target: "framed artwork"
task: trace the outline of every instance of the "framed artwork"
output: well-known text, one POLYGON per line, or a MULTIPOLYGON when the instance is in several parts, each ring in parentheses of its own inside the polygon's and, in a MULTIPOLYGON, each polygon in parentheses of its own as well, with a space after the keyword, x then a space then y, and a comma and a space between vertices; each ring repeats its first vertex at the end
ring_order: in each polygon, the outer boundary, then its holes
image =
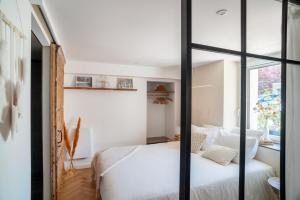
POLYGON ((88 87, 88 88, 93 86, 93 77, 91 76, 76 76, 75 79, 76 79, 75 82, 76 87, 88 87))
POLYGON ((118 78, 117 81, 117 88, 122 89, 132 89, 133 87, 133 79, 123 78, 118 78))

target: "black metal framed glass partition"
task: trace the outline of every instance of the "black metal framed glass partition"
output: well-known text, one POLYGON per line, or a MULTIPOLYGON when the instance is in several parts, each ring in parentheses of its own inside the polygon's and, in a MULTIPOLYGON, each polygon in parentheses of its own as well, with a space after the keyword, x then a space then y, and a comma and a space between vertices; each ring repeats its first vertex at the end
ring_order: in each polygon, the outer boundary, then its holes
POLYGON ((221 134, 219 127, 221 126, 225 128, 235 127, 239 127, 240 87, 240 73, 241 69, 240 62, 240 56, 233 55, 200 50, 192 50, 192 102, 191 155, 190 184, 191 190, 190 199, 232 199, 232 197, 238 195, 239 187, 239 157, 236 155, 232 162, 224 160, 219 160, 211 161, 210 152, 221 152, 226 146, 234 149, 239 149, 240 145, 240 139, 239 134, 229 135, 221 134), (201 136, 205 133, 205 138, 200 150, 196 149, 197 139, 197 135, 201 136), (222 188, 220 190, 215 188, 222 188))
MULTIPOLYGON (((190 200, 191 175, 191 142, 192 106, 193 108, 192 95, 194 82, 192 80, 193 68, 193 64, 192 60, 194 56, 193 51, 209 52, 213 54, 220 54, 238 57, 240 65, 239 68, 240 79, 239 126, 239 158, 238 199, 245 199, 246 171, 246 154, 247 140, 246 131, 249 127, 251 123, 249 108, 250 103, 247 98, 250 92, 249 83, 249 73, 255 74, 260 73, 269 73, 264 71, 272 70, 281 72, 277 74, 279 81, 272 83, 277 92, 276 98, 281 100, 277 106, 278 112, 274 118, 273 122, 276 126, 276 130, 272 132, 275 136, 278 134, 280 145, 280 199, 295 199, 300 198, 299 192, 296 187, 300 185, 297 177, 292 175, 300 165, 299 157, 295 151, 300 151, 296 144, 299 140, 299 134, 297 132, 300 115, 300 110, 296 102, 300 102, 299 98, 300 94, 294 91, 299 91, 300 67, 300 40, 295 38, 300 35, 300 2, 296 0, 230 0, 234 2, 233 9, 237 17, 230 19, 237 29, 232 30, 226 29, 226 24, 222 29, 225 33, 222 35, 215 33, 219 29, 209 22, 212 16, 207 13, 205 8, 210 6, 209 4, 216 1, 194 0, 181 0, 181 129, 180 164, 180 192, 179 196, 181 200, 190 200), (266 20, 259 22, 260 29, 253 29, 253 25, 263 16, 269 12, 267 6, 271 6, 274 10, 279 11, 268 15, 271 21, 266 20), (267 41, 265 40, 276 41, 277 52, 270 52, 268 48, 260 46, 261 41, 267 41), (251 68, 249 64, 250 60, 255 60, 259 62, 263 61, 265 69, 251 68), (265 34, 265 30, 269 29, 270 23, 273 23, 272 28, 274 34, 270 35, 265 34), (232 42, 222 43, 222 37, 230 37, 232 42), (259 7, 261 12, 258 16, 253 16, 256 11, 254 7, 259 7), (196 29, 195 26, 200 26, 204 23, 205 32, 200 29, 196 29), (206 14, 206 16, 197 17, 198 12, 206 14), (204 40, 205 37, 211 37, 210 40, 204 40), (255 37, 255 35, 260 35, 260 37, 255 37)), ((216 2, 225 5, 227 1, 222 2, 216 2)))
POLYGON ((280 145, 278 144, 280 141, 281 113, 281 63, 277 61, 272 61, 254 58, 247 58, 247 126, 246 137, 246 157, 248 156, 247 152, 247 148, 251 147, 253 140, 250 136, 258 136, 261 143, 258 147, 255 157, 247 162, 245 166, 245 200, 256 198, 259 199, 277 199, 279 194, 276 189, 275 191, 270 184, 277 181, 280 174, 280 145), (264 154, 267 154, 266 158, 264 154))

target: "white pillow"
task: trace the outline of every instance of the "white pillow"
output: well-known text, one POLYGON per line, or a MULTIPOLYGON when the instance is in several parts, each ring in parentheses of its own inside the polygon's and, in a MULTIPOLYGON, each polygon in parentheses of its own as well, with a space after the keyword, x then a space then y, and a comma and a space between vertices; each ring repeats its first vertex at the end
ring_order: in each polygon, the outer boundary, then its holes
POLYGON ((200 152, 201 148, 202 147, 207 136, 204 134, 196 132, 192 132, 194 133, 191 133, 191 151, 192 153, 196 153, 200 152))
POLYGON ((209 128, 199 127, 196 131, 207 135, 206 139, 202 147, 202 150, 207 150, 209 146, 212 146, 210 145, 214 144, 215 140, 220 134, 220 129, 218 128, 209 128))
POLYGON ((211 145, 202 155, 202 157, 209 159, 215 162, 225 166, 229 164, 238 154, 238 152, 234 149, 228 147, 217 145, 211 145))
POLYGON ((206 150, 210 145, 214 144, 216 137, 220 135, 220 129, 219 127, 209 128, 200 127, 192 124, 191 127, 191 134, 195 133, 199 133, 204 134, 206 135, 206 139, 205 139, 203 144, 201 148, 201 150, 206 150))
MULTIPOLYGON (((250 129, 247 129, 246 132, 246 136, 249 137, 255 137, 257 140, 255 146, 252 150, 250 156, 252 160, 256 155, 261 137, 265 134, 262 131, 250 129)), ((235 128, 230 130, 229 129, 229 134, 233 133, 234 134, 240 135, 240 128, 235 128)))
POLYGON ((195 132, 199 132, 197 131, 199 127, 195 125, 192 124, 191 127, 191 133, 195 132))
MULTIPOLYGON (((215 144, 228 147, 235 149, 238 153, 238 154, 233 160, 233 162, 238 163, 239 163, 239 159, 240 141, 240 136, 236 134, 231 134, 233 135, 223 135, 216 138, 215 143, 215 144)), ((256 148, 257 139, 253 137, 246 137, 246 155, 245 157, 246 161, 254 158, 256 154, 257 149, 256 148)))
MULTIPOLYGON (((246 135, 248 136, 257 138, 259 141, 260 139, 264 134, 262 131, 250 129, 247 129, 246 131, 246 135)), ((236 128, 228 130, 230 133, 239 134, 240 134, 240 128, 236 128)))
MULTIPOLYGON (((199 132, 198 129, 199 128, 201 127, 192 124, 191 127, 191 133, 198 132, 199 132)), ((180 131, 181 127, 179 126, 175 129, 177 129, 176 132, 180 134, 181 134, 181 129, 180 131)))

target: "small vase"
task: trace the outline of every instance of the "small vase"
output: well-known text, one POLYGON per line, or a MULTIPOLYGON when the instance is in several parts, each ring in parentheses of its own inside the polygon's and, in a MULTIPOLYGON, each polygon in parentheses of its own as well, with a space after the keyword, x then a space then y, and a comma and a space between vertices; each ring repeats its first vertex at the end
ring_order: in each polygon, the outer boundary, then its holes
POLYGON ((263 136, 265 140, 270 140, 269 131, 269 130, 268 126, 267 126, 264 131, 264 135, 263 136))
POLYGON ((271 139, 270 140, 269 130, 270 132, 269 127, 269 120, 267 120, 264 128, 264 134, 261 141, 263 144, 271 144, 273 143, 271 139))

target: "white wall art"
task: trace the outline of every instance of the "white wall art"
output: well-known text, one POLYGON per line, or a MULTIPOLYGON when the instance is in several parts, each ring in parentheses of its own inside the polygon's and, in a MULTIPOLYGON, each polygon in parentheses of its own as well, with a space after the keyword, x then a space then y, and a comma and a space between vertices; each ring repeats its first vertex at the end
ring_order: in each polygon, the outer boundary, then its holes
POLYGON ((14 133, 18 132, 18 120, 22 115, 22 111, 20 103, 20 99, 22 98, 22 86, 24 82, 24 70, 24 42, 25 38, 22 32, 17 29, 5 16, 0 9, 0 132, 2 136, 6 141, 10 133, 14 134, 14 133))

